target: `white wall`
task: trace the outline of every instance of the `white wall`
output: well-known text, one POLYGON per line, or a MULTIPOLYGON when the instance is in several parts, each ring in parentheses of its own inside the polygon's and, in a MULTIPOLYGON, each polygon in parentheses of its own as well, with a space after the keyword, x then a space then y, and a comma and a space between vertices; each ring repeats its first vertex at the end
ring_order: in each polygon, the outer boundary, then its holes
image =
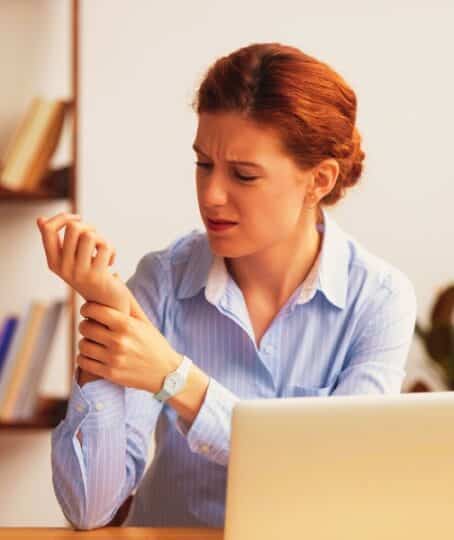
MULTIPOLYGON (((84 218, 117 246, 117 270, 125 280, 145 252, 163 247, 176 236, 201 225, 196 201, 192 145, 197 119, 189 106, 201 76, 217 57, 252 42, 277 41, 294 45, 335 67, 355 89, 359 100, 358 123, 367 156, 363 178, 340 205, 330 211, 341 225, 371 250, 405 271, 417 288, 419 319, 425 323, 435 291, 452 280, 453 252, 445 247, 451 242, 450 205, 454 195, 454 179, 449 160, 452 137, 454 80, 451 67, 452 38, 451 25, 453 10, 448 1, 392 4, 390 0, 373 9, 365 2, 320 3, 283 0, 277 3, 229 1, 153 2, 146 0, 82 0, 81 33, 81 73, 80 210, 84 218)), ((0 434, 0 477, 8 466, 9 474, 0 491, 0 525, 61 525, 62 519, 49 484, 43 487, 42 466, 48 464, 49 448, 42 435, 35 435, 35 448, 22 434, 6 441, 0 434), (16 477, 22 479, 16 497, 24 501, 20 507, 2 504, 16 477), (34 509, 35 489, 39 489, 42 498, 47 494, 47 513, 34 509), (12 445, 22 452, 11 459, 12 445), (35 473, 24 472, 24 462, 35 473)), ((58 285, 45 272, 36 234, 32 229, 32 217, 39 212, 56 213, 56 208, 1 207, 0 215, 0 248, 3 279, 5 261, 13 269, 7 280, 17 293, 12 298, 2 295, 0 308, 4 310, 21 297, 24 279, 15 274, 25 266, 16 254, 32 257, 36 264, 26 265, 26 279, 39 272, 43 292, 49 293, 58 285), (14 250, 6 240, 14 233, 21 241, 14 250)), ((1 89, 0 116, 8 110, 9 120, 0 126, 0 145, 4 146, 6 134, 24 99, 10 93, 7 106, 1 89)), ((13 13, 30 8, 30 2, 0 2, 0 25, 13 13)), ((409 373, 425 362, 425 354, 416 341, 409 352, 409 373)), ((33 5, 47 5, 46 21, 60 17, 61 3, 35 1, 33 5)), ((62 376, 55 361, 47 384, 58 386, 62 376)), ((4 34, 0 31, 0 54, 4 54, 4 34)), ((24 63, 28 60, 26 51, 22 51, 24 63)), ((25 94, 33 93, 34 85, 25 94)))

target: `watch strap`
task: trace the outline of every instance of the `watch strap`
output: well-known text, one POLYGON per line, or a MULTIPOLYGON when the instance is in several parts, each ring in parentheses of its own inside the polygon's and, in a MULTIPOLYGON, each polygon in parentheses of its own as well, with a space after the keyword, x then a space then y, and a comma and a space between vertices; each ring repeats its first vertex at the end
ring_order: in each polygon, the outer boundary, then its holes
POLYGON ((165 377, 163 385, 160 391, 153 395, 156 399, 163 402, 178 393, 181 392, 186 382, 192 362, 192 360, 185 355, 183 355, 183 359, 177 369, 170 373, 165 377), (166 388, 166 381, 175 374, 179 374, 183 379, 183 384, 179 388, 174 391, 168 391, 166 388))

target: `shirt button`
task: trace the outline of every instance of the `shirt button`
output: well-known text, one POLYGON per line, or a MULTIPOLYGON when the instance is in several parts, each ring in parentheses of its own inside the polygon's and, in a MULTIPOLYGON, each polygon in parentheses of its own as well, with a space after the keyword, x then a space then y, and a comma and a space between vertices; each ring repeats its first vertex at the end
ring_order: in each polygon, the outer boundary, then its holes
POLYGON ((104 408, 104 404, 101 402, 97 402, 95 406, 96 410, 98 410, 98 411, 103 409, 104 408))
POLYGON ((84 410, 84 406, 82 404, 78 404, 77 406, 76 404, 76 409, 78 412, 82 412, 84 410))
POLYGON ((210 448, 209 445, 205 444, 203 444, 200 449, 203 454, 207 454, 208 453, 210 448))
POLYGON ((268 354, 272 352, 273 352, 273 346, 271 345, 266 345, 264 348, 264 352, 268 354))

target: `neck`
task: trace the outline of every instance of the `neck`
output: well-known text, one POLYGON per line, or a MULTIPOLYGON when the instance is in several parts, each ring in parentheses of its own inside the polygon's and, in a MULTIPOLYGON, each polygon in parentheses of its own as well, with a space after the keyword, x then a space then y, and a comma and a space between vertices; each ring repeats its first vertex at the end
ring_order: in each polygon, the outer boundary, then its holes
POLYGON ((267 302, 277 307, 283 305, 307 276, 316 260, 322 245, 322 235, 317 229, 317 215, 313 213, 304 216, 290 237, 271 245, 260 251, 246 256, 228 259, 224 259, 228 271, 243 293, 257 295, 267 302))

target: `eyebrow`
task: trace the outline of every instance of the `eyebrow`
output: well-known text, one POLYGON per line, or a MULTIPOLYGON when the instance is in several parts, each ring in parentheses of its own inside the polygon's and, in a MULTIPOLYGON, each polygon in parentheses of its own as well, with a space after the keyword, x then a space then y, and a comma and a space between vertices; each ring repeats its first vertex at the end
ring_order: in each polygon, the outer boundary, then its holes
MULTIPOLYGON (((263 168, 260 164, 253 162, 249 161, 235 160, 228 160, 227 162, 229 163, 243 165, 247 165, 257 167, 261 169, 263 169, 263 168)), ((203 155, 208 158, 210 157, 205 153, 199 148, 198 148, 196 144, 192 145, 193 150, 203 155)))

